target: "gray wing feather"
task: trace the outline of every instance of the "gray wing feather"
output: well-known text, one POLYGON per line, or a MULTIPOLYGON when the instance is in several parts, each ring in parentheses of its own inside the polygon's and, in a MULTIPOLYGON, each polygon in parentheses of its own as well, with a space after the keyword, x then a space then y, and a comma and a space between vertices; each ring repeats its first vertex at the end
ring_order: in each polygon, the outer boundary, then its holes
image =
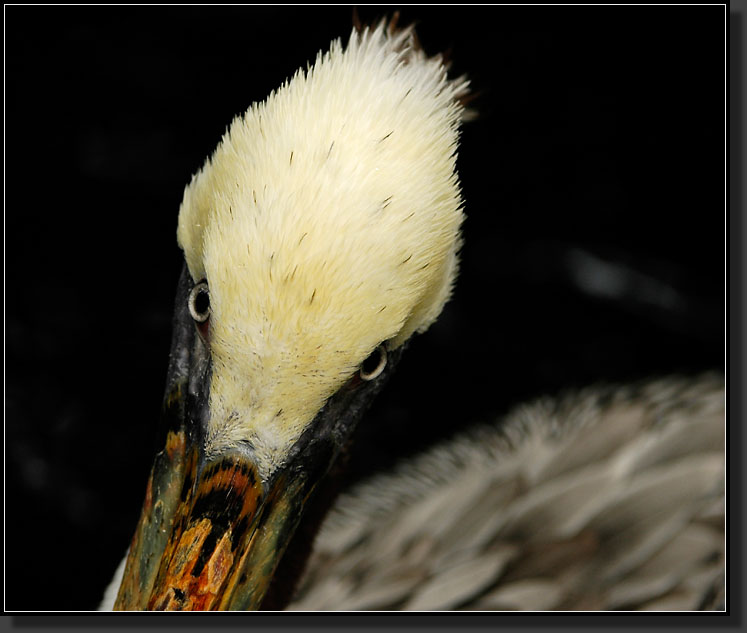
POLYGON ((312 610, 438 609, 507 610, 596 610, 619 609, 689 610, 723 607, 724 557, 725 404, 723 375, 707 374, 692 378, 667 378, 624 387, 595 387, 555 399, 546 398, 518 408, 496 424, 479 427, 400 466, 395 472, 379 475, 341 496, 320 532, 307 570, 290 609, 312 610))

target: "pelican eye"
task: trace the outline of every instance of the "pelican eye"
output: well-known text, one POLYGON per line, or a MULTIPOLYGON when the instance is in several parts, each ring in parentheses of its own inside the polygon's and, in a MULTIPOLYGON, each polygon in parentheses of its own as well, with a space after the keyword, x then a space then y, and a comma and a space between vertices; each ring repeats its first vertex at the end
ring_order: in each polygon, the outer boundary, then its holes
POLYGON ((387 362, 387 354, 385 345, 381 344, 364 360, 360 368, 359 373, 361 379, 367 381, 371 381, 380 375, 386 366, 387 362))
POLYGON ((190 292, 188 300, 188 308, 193 319, 198 323, 203 323, 207 321, 210 315, 210 299, 207 281, 203 280, 195 285, 190 292))

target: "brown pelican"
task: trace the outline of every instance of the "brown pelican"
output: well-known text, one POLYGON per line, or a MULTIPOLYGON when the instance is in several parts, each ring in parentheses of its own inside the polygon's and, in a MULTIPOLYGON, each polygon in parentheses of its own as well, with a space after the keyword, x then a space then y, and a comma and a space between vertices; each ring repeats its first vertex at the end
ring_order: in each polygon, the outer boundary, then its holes
POLYGON ((354 32, 345 48, 338 40, 309 67, 233 122, 216 151, 185 190, 176 234, 186 260, 177 293, 169 371, 161 426, 162 450, 156 455, 139 524, 104 606, 120 609, 208 610, 286 607, 306 609, 368 609, 705 607, 718 602, 723 573, 723 385, 718 377, 663 382, 614 390, 595 390, 568 401, 542 402, 518 411, 499 427, 486 427, 341 497, 324 525, 307 571, 293 594, 316 534, 340 486, 346 450, 361 415, 391 374, 411 336, 431 326, 449 298, 458 268, 462 203, 455 167, 458 132, 468 81, 449 78, 441 57, 429 58, 418 47, 412 30, 384 24, 354 32))

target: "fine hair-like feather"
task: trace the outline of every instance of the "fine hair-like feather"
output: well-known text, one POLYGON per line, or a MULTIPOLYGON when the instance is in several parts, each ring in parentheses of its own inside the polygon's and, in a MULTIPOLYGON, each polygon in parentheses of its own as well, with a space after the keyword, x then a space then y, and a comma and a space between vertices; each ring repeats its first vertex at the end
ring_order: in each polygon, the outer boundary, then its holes
POLYGON ((210 286, 212 377, 210 394, 212 414, 206 440, 206 455, 218 454, 241 439, 250 443, 263 478, 269 477, 322 404, 355 372, 365 358, 382 342, 392 350, 435 321, 449 297, 456 276, 463 206, 455 164, 466 79, 449 80, 441 57, 428 58, 418 46, 412 28, 392 29, 383 21, 375 28, 353 32, 346 47, 338 40, 305 71, 300 70, 261 104, 256 104, 232 123, 217 150, 186 188, 180 212, 177 236, 194 282, 206 279, 210 286))

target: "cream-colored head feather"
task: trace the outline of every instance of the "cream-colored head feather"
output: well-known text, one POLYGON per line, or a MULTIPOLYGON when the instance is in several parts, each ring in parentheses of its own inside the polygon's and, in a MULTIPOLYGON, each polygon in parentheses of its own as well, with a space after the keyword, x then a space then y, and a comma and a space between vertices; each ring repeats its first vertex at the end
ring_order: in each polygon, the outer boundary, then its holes
POLYGON ((432 323, 449 297, 456 273, 462 203, 455 167, 461 106, 458 100, 467 90, 466 80, 449 81, 441 58, 428 58, 416 45, 412 30, 395 31, 382 22, 376 29, 353 33, 345 49, 339 40, 305 72, 299 70, 289 82, 233 122, 216 151, 186 189, 179 217, 178 236, 192 279, 209 283, 211 308, 210 345, 213 364, 210 398, 211 417, 205 449, 212 455, 249 440, 263 477, 270 475, 327 399, 349 379, 368 355, 383 341, 392 349, 432 323))

